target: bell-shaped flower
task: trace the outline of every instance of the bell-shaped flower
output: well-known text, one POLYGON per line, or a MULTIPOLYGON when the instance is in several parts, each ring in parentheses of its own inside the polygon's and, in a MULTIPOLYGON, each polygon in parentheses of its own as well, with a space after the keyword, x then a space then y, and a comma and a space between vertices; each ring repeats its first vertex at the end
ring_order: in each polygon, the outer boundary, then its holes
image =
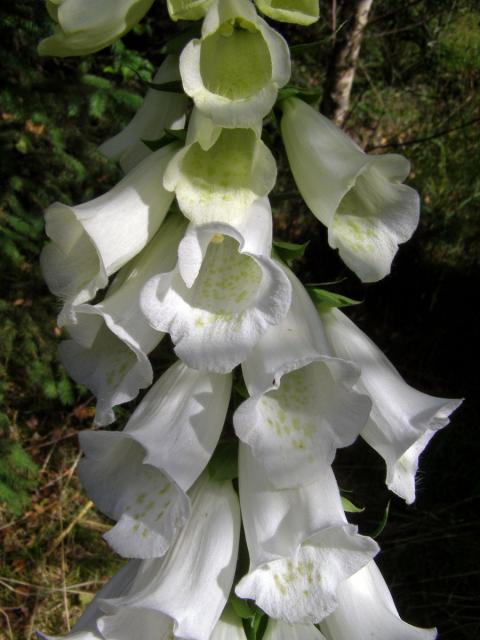
MULTIPOLYGON (((160 139, 164 133, 165 129, 176 130, 185 128, 187 97, 183 94, 163 91, 151 88, 147 92, 143 103, 128 125, 116 135, 100 145, 99 151, 109 158, 118 161, 126 173, 153 152, 143 141, 154 141, 160 139)), ((153 82, 159 85, 180 80, 178 65, 178 58, 174 56, 167 56, 154 77, 153 82)))
POLYGON ((168 11, 171 19, 175 21, 180 20, 196 20, 204 17, 207 10, 214 0, 167 0, 168 11))
POLYGON ((268 327, 279 323, 286 314, 290 305, 291 285, 282 270, 270 257, 272 222, 268 199, 255 202, 241 224, 236 228, 226 224, 214 223, 189 227, 179 247, 178 266, 168 274, 159 274, 146 283, 141 296, 142 309, 153 328, 169 333, 175 345, 175 352, 189 367, 224 373, 243 361, 268 327))
POLYGON ((278 21, 296 24, 307 25, 311 25, 319 19, 319 0, 254 0, 259 10, 268 17, 278 21))
POLYGON ((311 211, 328 229, 328 240, 331 247, 338 248, 341 258, 364 282, 376 281, 388 274, 399 244, 409 240, 419 221, 419 198, 416 191, 402 183, 409 174, 410 164, 404 157, 395 154, 367 155, 345 133, 317 111, 297 98, 288 98, 282 103, 283 113, 281 125, 282 135, 292 172, 301 194, 311 211))
POLYGON ((263 118, 273 106, 277 97, 278 89, 288 82, 291 71, 289 49, 284 39, 261 18, 256 13, 253 3, 248 0, 216 0, 210 8, 203 23, 201 39, 193 39, 184 49, 180 57, 180 70, 185 91, 194 101, 196 107, 216 123, 225 127, 247 127, 263 118))
POLYGON ((107 286, 108 278, 142 250, 155 234, 162 223, 173 200, 173 195, 162 187, 163 174, 168 163, 178 147, 175 143, 159 150, 144 160, 107 193, 84 204, 73 206, 56 203, 52 204, 45 213, 47 234, 52 241, 45 246, 40 257, 42 272, 51 292, 72 304, 79 304, 93 298, 98 290, 107 286))
POLYGON ((190 488, 206 466, 220 437, 230 397, 231 377, 190 370, 182 362, 176 362, 158 381, 147 394, 131 417, 123 431, 83 431, 79 437, 85 456, 79 464, 79 475, 87 493, 101 511, 118 522, 104 537, 117 552, 126 557, 148 558, 162 556, 189 515, 189 502, 185 492, 190 488))
POLYGON ((378 545, 370 538, 357 534, 357 528, 347 523, 341 504, 340 494, 331 468, 325 465, 319 467, 315 481, 301 488, 277 490, 268 480, 264 470, 246 445, 240 443, 239 468, 240 497, 243 523, 250 557, 250 572, 240 580, 235 590, 239 597, 253 599, 270 617, 279 618, 288 623, 317 623, 334 610, 337 604, 336 593, 338 585, 366 564, 378 551, 378 545))
POLYGON ((406 623, 400 618, 388 588, 376 564, 372 561, 358 572, 340 585, 337 592, 338 606, 333 613, 322 622, 320 627, 327 640, 371 640, 376 637, 385 640, 434 640, 437 636, 436 629, 425 629, 416 627, 406 623))
POLYGON ((335 355, 352 361, 360 367, 361 373, 357 386, 358 390, 369 395, 373 404, 370 418, 361 435, 385 460, 387 467, 387 484, 390 490, 406 500, 409 505, 415 498, 415 474, 417 470, 419 456, 434 434, 449 423, 449 416, 460 404, 461 400, 447 399, 431 396, 415 389, 407 384, 383 353, 363 332, 338 309, 334 309, 322 314, 322 319, 328 340, 335 355))
POLYGON ((98 620, 97 625, 103 637, 109 640, 131 640, 137 638, 152 640, 164 637, 208 640, 213 632, 227 601, 233 580, 237 558, 240 523, 238 500, 230 482, 220 483, 210 481, 203 476, 192 490, 192 514, 165 558, 141 562, 138 573, 127 594, 117 598, 102 600, 101 607, 107 615, 98 620))
MULTIPOLYGON (((132 560, 100 591, 69 634, 63 638, 70 640, 157 640, 161 638, 201 640, 245 640, 232 616, 223 611, 231 588, 237 559, 240 519, 237 497, 230 483, 211 482, 205 476, 191 489, 192 515, 165 558, 141 561, 132 560)), ((52 637, 40 635, 43 640, 60 640, 52 637)))
POLYGON ((371 407, 369 398, 353 390, 352 386, 358 380, 359 369, 350 363, 332 356, 318 314, 310 298, 302 285, 290 270, 282 266, 292 286, 292 303, 288 313, 281 323, 267 330, 242 366, 245 383, 251 396, 234 413, 234 426, 238 437, 250 446, 254 454, 262 463, 272 484, 279 488, 289 488, 311 482, 316 476, 318 465, 331 465, 337 448, 348 446, 353 443, 367 422, 371 407))
POLYGON ((210 222, 226 222, 233 225, 243 217, 256 199, 267 196, 274 186, 277 172, 275 160, 269 150, 259 137, 259 127, 254 128, 221 129, 194 109, 190 123, 186 146, 177 153, 168 166, 164 179, 164 187, 170 191, 174 191, 181 210, 195 225, 210 222))
POLYGON ((263 637, 263 640, 325 640, 325 638, 319 630, 312 624, 295 624, 293 625, 286 623, 281 620, 270 619, 263 637))
POLYGON ((83 56, 97 51, 111 44, 120 38, 141 20, 153 4, 153 0, 95 0, 46 0, 48 12, 57 24, 53 35, 46 38, 39 43, 38 50, 40 55, 67 57, 68 56, 83 56))
POLYGON ((95 424, 104 426, 114 421, 113 407, 134 399, 141 388, 149 387, 152 382, 153 373, 148 355, 159 343, 165 334, 151 328, 140 308, 140 293, 143 286, 151 277, 159 272, 168 272, 176 265, 178 245, 185 231, 186 221, 181 215, 170 215, 146 248, 120 271, 103 301, 95 305, 85 303, 72 307, 67 306, 60 315, 59 324, 65 325, 73 339, 61 342, 58 356, 68 372, 75 381, 88 387, 97 397, 95 424))

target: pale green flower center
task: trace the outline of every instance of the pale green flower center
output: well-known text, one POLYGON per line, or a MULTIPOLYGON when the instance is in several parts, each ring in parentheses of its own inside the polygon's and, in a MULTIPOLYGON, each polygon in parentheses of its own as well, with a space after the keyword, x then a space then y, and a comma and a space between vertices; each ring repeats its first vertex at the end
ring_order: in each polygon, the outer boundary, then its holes
POLYGON ((232 100, 245 99, 257 93, 270 82, 272 75, 272 64, 268 47, 260 31, 253 24, 238 18, 237 19, 223 23, 216 32, 206 37, 202 44, 200 62, 200 71, 204 85, 210 92, 232 100))

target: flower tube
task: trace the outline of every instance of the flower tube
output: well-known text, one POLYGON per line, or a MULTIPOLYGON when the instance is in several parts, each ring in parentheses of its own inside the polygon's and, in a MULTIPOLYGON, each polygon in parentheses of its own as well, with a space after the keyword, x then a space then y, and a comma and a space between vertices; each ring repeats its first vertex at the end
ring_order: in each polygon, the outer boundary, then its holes
POLYGON ((415 499, 415 475, 418 468, 418 460, 421 453, 435 433, 448 424, 450 414, 461 404, 461 400, 447 399, 430 396, 415 389, 406 383, 391 363, 376 345, 338 309, 333 309, 321 315, 327 338, 333 351, 338 357, 350 360, 360 367, 361 373, 357 386, 358 390, 369 395, 373 403, 370 418, 361 435, 385 460, 387 467, 387 487, 405 500, 410 505, 415 499))
POLYGON ((360 373, 356 366, 332 356, 317 312, 306 291, 290 270, 281 266, 292 286, 292 302, 289 312, 281 323, 267 330, 242 366, 244 379, 251 397, 241 404, 234 415, 234 426, 238 437, 252 448, 253 453, 262 463, 272 484, 279 488, 290 488, 311 482, 316 477, 318 465, 331 465, 337 448, 348 446, 353 443, 367 422, 371 407, 370 399, 352 389, 360 373))
POLYGON ((180 57, 180 71, 185 92, 193 99, 196 107, 216 123, 225 127, 247 127, 261 119, 269 112, 275 102, 279 88, 287 84, 291 71, 289 49, 283 38, 256 14, 254 5, 248 0, 217 0, 210 8, 203 23, 201 39, 193 39, 184 49, 180 57))
POLYGON ((185 493, 200 475, 207 464, 219 439, 229 402, 232 376, 222 376, 192 370, 177 361, 157 382, 147 394, 131 417, 123 432, 85 431, 80 434, 80 442, 85 455, 79 465, 79 477, 87 493, 101 511, 118 522, 104 537, 117 552, 126 557, 148 558, 162 556, 189 515, 189 502, 185 493))
POLYGON ((337 592, 338 600, 338 607, 321 624, 321 629, 327 640, 370 640, 374 638, 385 640, 434 640, 437 636, 436 629, 424 629, 412 626, 401 620, 387 586, 376 564, 372 561, 340 585, 337 592))
POLYGON ((103 0, 99 2, 95 0, 46 0, 47 9, 53 20, 57 23, 55 33, 41 41, 38 46, 38 53, 42 55, 66 57, 67 56, 83 56, 97 51, 111 44, 120 38, 141 20, 153 4, 153 0, 103 0))
POLYGON ((234 228, 225 224, 208 224, 189 227, 179 247, 178 266, 168 274, 159 274, 146 283, 141 296, 141 305, 144 313, 153 328, 170 334, 175 346, 175 353, 190 367, 220 373, 228 372, 245 358, 269 326, 279 323, 286 314, 290 305, 291 287, 287 277, 269 256, 271 244, 271 215, 268 199, 255 202, 244 221, 243 228, 234 228))
POLYGON ((189 126, 187 145, 177 153, 168 166, 164 178, 164 186, 167 190, 175 192, 180 208, 186 217, 196 224, 203 224, 209 222, 224 222, 234 225, 241 221, 255 200, 268 195, 275 183, 277 171, 275 161, 271 153, 260 138, 261 123, 252 128, 222 129, 200 114, 199 110, 194 110, 189 126))
POLYGON ((270 18, 278 21, 296 24, 300 24, 305 26, 313 24, 319 19, 319 0, 255 0, 256 5, 261 12, 270 18))
POLYGON ((341 257, 363 282, 377 281, 388 274, 399 244, 407 241, 417 227, 419 218, 419 198, 416 191, 402 183, 409 174, 410 164, 404 157, 395 154, 367 155, 340 129, 310 106, 296 98, 289 98, 282 103, 283 113, 281 124, 282 135, 292 172, 299 190, 311 211, 328 229, 328 240, 331 247, 338 248, 341 257))
MULTIPOLYGON (((107 157, 118 161, 125 173, 129 171, 152 153, 144 141, 155 141, 163 136, 165 129, 179 130, 185 127, 185 114, 187 106, 187 97, 183 94, 162 91, 150 88, 147 92, 143 103, 130 122, 122 131, 99 146, 99 151, 107 157)), ((174 56, 167 56, 154 77, 153 82, 159 84, 180 80, 178 65, 178 58, 174 56)))
POLYGON ((93 298, 98 290, 108 285, 108 278, 142 250, 155 234, 165 218, 174 196, 163 188, 162 181, 165 168, 179 146, 173 144, 159 150, 144 160, 107 193, 89 202, 74 207, 54 202, 45 213, 47 235, 52 240, 43 249, 40 258, 43 275, 52 293, 63 298, 70 304, 79 304, 93 298))
POLYGON ((182 20, 195 20, 203 18, 207 10, 214 0, 167 0, 167 5, 170 17, 173 21, 182 20))
POLYGON ((325 638, 319 630, 312 624, 299 624, 291 625, 279 620, 270 619, 264 636, 262 640, 325 640, 325 638))
POLYGON ((361 568, 378 552, 378 546, 372 539, 358 534, 356 526, 347 524, 341 504, 339 491, 331 468, 326 465, 319 467, 316 480, 302 488, 277 490, 268 480, 264 471, 247 446, 241 443, 239 458, 239 479, 242 516, 250 558, 249 573, 238 582, 235 591, 239 597, 252 599, 270 616, 291 624, 317 623, 333 611, 337 604, 336 592, 339 584, 361 568))
MULTIPOLYGON (((232 584, 237 557, 240 519, 237 497, 230 483, 211 482, 203 476, 191 491, 192 515, 169 552, 164 558, 144 561, 132 560, 103 588, 65 639, 72 640, 131 640, 136 637, 145 640, 157 640, 161 638, 204 640, 245 640, 237 621, 227 612, 223 613, 232 584)), ((44 640, 61 640, 56 638, 39 635, 44 640)))
POLYGON ((68 372, 75 381, 88 387, 97 397, 95 424, 103 426, 110 423, 115 419, 113 407, 131 400, 136 397, 140 389, 152 384, 153 374, 148 355, 160 342, 164 334, 153 329, 148 323, 140 309, 140 293, 144 284, 156 273, 169 271, 176 265, 178 245, 187 225, 182 216, 170 215, 146 248, 120 272, 101 303, 94 305, 84 303, 73 307, 65 307, 59 318, 59 324, 66 326, 72 339, 62 342, 59 347, 59 357, 68 372))

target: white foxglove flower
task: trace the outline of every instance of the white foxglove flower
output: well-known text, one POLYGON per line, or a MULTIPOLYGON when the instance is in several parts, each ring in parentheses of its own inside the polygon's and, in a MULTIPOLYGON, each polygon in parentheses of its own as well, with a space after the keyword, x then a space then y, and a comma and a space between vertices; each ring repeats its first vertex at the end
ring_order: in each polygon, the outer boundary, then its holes
POLYGON ((50 15, 57 24, 54 34, 41 41, 38 46, 39 55, 58 56, 62 57, 71 56, 83 56, 97 51, 111 44, 121 37, 141 20, 153 4, 153 0, 96 0, 46 0, 47 8, 50 15))
POLYGON ((105 640, 131 640, 136 637, 145 640, 155 640, 165 637, 196 640, 209 640, 226 604, 233 580, 237 559, 240 519, 237 497, 230 483, 217 483, 202 477, 192 491, 192 514, 168 554, 162 559, 155 559, 142 562, 136 577, 127 594, 118 598, 102 600, 100 605, 107 615, 97 621, 98 628, 105 640))
POLYGON ((339 249, 341 259, 365 282, 377 281, 388 274, 399 244, 408 240, 416 229, 419 218, 419 198, 416 191, 402 183, 409 174, 410 164, 404 157, 397 154, 367 155, 345 133, 317 111, 299 99, 289 98, 283 102, 282 135, 292 172, 302 196, 313 213, 328 229, 329 246, 339 249))
POLYGON ((415 498, 415 474, 417 470, 419 456, 433 435, 448 424, 450 414, 461 404, 461 400, 433 397, 417 390, 406 383, 391 363, 376 345, 337 308, 321 315, 328 340, 335 355, 352 361, 360 367, 361 373, 357 386, 358 390, 369 395, 373 403, 370 419, 361 435, 385 460, 387 467, 387 484, 390 490, 406 500, 409 505, 415 498))
POLYGON ((278 324, 286 314, 290 305, 291 287, 287 277, 270 257, 272 222, 268 199, 255 202, 241 225, 236 229, 226 224, 207 224, 199 226, 190 226, 180 244, 178 265, 172 272, 154 277, 145 285, 141 297, 142 310, 154 329, 170 333, 177 355, 192 368, 225 373, 243 361, 263 333, 272 325, 278 324))
POLYGON ((299 624, 291 625, 280 620, 269 619, 267 628, 263 637, 263 640, 325 640, 325 638, 319 630, 312 624, 299 624))
POLYGON ((372 561, 358 572, 340 585, 337 593, 338 599, 338 606, 333 613, 322 622, 321 629, 328 640, 387 640, 434 640, 437 636, 436 629, 424 629, 412 626, 401 620, 387 586, 376 564, 372 561))
POLYGON ((226 127, 247 127, 261 119, 269 112, 276 100, 278 89, 288 82, 291 71, 289 49, 283 38, 256 14, 254 5, 248 0, 217 0, 210 8, 205 18, 202 29, 202 38, 192 40, 183 50, 180 59, 180 70, 185 92, 193 98, 196 107, 216 123, 226 127))
POLYGON ((255 200, 268 195, 275 183, 277 171, 275 161, 270 151, 260 139, 259 132, 261 126, 254 128, 223 129, 216 126, 195 109, 190 124, 186 146, 178 152, 167 168, 164 179, 164 187, 170 191, 174 191, 181 209, 185 216, 196 224, 211 222, 226 222, 233 225, 244 216, 255 200))
POLYGON ((239 479, 242 516, 250 558, 250 572, 240 580, 235 590, 239 597, 252 599, 270 616, 291 623, 317 623, 330 613, 337 605, 336 593, 338 585, 366 564, 378 551, 378 545, 370 538, 357 534, 357 528, 347 523, 341 504, 340 495, 331 467, 319 465, 316 481, 300 488, 276 490, 268 480, 263 469, 246 445, 240 444, 239 479))
POLYGON ((352 385, 358 380, 359 370, 352 364, 332 357, 317 311, 304 288, 291 271, 282 266, 292 285, 292 303, 286 318, 278 325, 268 329, 242 366, 245 383, 252 397, 241 404, 234 415, 234 426, 238 437, 250 446, 265 468, 270 481, 278 488, 290 488, 311 482, 317 474, 318 465, 331 465, 337 448, 348 446, 353 443, 367 422, 371 407, 369 398, 353 390, 352 385))
POLYGON ((185 493, 192 485, 206 466, 220 437, 230 397, 231 377, 190 370, 182 362, 176 362, 159 380, 146 395, 122 432, 85 431, 80 434, 80 442, 86 457, 79 464, 79 475, 87 493, 101 511, 118 522, 104 537, 117 552, 126 557, 148 558, 162 556, 189 515, 189 502, 185 493))
MULTIPOLYGON (((99 147, 99 151, 109 158, 118 161, 125 172, 129 171, 145 158, 152 153, 150 149, 143 141, 154 141, 161 138, 165 129, 177 130, 185 128, 187 97, 183 94, 162 91, 150 88, 147 92, 143 103, 129 124, 119 133, 105 142, 99 147)), ((167 56, 154 77, 153 82, 159 84, 172 82, 180 80, 178 65, 178 58, 174 56, 167 56)))
POLYGON ((178 148, 175 143, 159 150, 144 160, 107 193, 84 204, 73 206, 56 203, 52 204, 45 213, 47 234, 52 241, 45 246, 40 257, 43 275, 52 293, 63 298, 70 304, 79 304, 93 298, 98 290, 108 285, 108 278, 142 250, 152 238, 164 220, 174 196, 163 188, 162 181, 166 166, 178 148))
POLYGON ((173 21, 182 20, 195 20, 203 18, 207 10, 214 0, 167 0, 167 5, 170 17, 173 21))
POLYGON ((247 640, 243 627, 242 621, 232 610, 231 606, 227 606, 217 624, 209 640, 247 640))
POLYGON ((256 5, 260 11, 270 18, 278 21, 304 25, 311 25, 319 19, 319 0, 255 0, 256 5))
POLYGON ((97 397, 95 424, 103 426, 114 421, 113 407, 131 400, 136 397, 140 389, 152 384, 153 374, 148 355, 159 343, 165 335, 151 328, 140 308, 140 293, 143 286, 151 277, 159 272, 168 272, 175 266, 177 259, 177 247, 187 224, 181 216, 170 215, 146 248, 130 263, 123 268, 102 302, 94 305, 84 303, 73 307, 66 307, 60 315, 59 324, 65 325, 73 339, 62 342, 59 347, 59 357, 68 372, 75 381, 88 387, 97 397))

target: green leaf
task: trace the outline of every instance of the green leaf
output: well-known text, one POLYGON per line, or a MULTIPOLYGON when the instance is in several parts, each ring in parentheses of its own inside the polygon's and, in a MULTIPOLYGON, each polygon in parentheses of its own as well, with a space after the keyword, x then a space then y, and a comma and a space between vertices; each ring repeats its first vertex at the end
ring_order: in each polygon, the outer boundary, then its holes
POLYGON ((319 312, 326 312, 333 308, 338 308, 360 304, 363 302, 361 301, 357 301, 340 294, 322 289, 312 285, 306 285, 306 288, 315 306, 319 312))
POLYGON ((316 90, 311 89, 296 87, 292 85, 288 85, 279 90, 277 100, 277 104, 281 103, 284 100, 291 97, 295 97, 300 99, 310 104, 314 104, 319 101, 320 97, 322 93, 321 90, 315 89, 316 90))
POLYGON ((341 498, 342 506, 345 512, 350 513, 357 513, 362 512, 366 509, 364 507, 360 508, 355 505, 347 498, 343 496, 341 496, 341 498))
POLYGON ((188 42, 194 38, 199 38, 201 35, 201 23, 196 23, 189 27, 171 39, 160 49, 160 53, 165 55, 172 54, 179 54, 188 42))
POLYGON ((169 129, 165 129, 163 135, 159 139, 155 140, 141 140, 151 151, 156 151, 161 148, 173 142, 178 141, 182 142, 182 145, 185 141, 186 136, 186 132, 184 129, 176 130, 169 129))
POLYGON ((237 441, 220 443, 217 447, 212 457, 208 466, 208 471, 211 479, 215 481, 222 482, 228 480, 232 480, 238 477, 238 446, 237 441))
POLYGON ((303 257, 306 249, 309 243, 309 241, 303 244, 299 244, 281 241, 277 241, 273 240, 273 246, 278 257, 287 263, 291 262, 292 260, 297 259, 303 257))
POLYGON ((391 501, 389 500, 386 506, 382 519, 374 533, 370 536, 375 539, 376 538, 382 533, 387 523, 389 515, 390 505, 391 501))
POLYGON ((255 615, 255 610, 252 608, 247 600, 241 599, 237 596, 233 594, 230 599, 230 603, 235 612, 237 616, 243 619, 250 618, 255 615))
POLYGON ((172 82, 158 83, 150 82, 146 82, 146 85, 151 89, 164 92, 180 94, 184 94, 183 86, 181 81, 170 81, 172 82))

